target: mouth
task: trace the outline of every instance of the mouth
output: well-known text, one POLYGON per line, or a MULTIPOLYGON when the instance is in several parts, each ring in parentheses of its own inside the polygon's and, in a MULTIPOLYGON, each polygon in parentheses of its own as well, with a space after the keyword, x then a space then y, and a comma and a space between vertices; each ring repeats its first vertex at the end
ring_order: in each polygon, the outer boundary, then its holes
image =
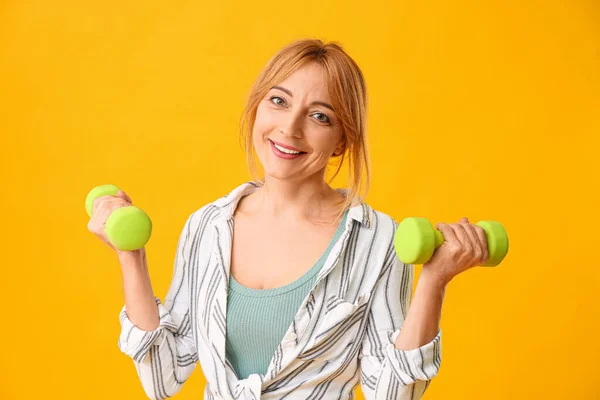
POLYGON ((284 159, 296 159, 308 153, 301 151, 294 151, 274 143, 274 142, 269 139, 269 142, 272 150, 275 154, 277 156, 284 159))

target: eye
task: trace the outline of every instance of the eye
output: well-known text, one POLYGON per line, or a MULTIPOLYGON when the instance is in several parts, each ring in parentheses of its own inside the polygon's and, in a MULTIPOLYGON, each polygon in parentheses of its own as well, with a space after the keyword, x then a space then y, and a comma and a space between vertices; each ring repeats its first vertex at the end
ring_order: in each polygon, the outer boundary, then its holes
POLYGON ((322 113, 315 113, 312 115, 316 117, 316 118, 319 122, 330 123, 330 118, 326 115, 322 113))
POLYGON ((273 104, 278 105, 285 105, 285 100, 280 97, 276 96, 273 96, 269 99, 273 104))

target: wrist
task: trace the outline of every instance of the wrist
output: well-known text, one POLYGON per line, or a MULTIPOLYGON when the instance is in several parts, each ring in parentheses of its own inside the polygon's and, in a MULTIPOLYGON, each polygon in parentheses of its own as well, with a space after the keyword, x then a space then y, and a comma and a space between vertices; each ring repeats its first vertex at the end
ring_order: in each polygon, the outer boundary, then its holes
POLYGON ((446 287, 451 280, 434 271, 428 268, 423 268, 420 275, 418 284, 419 284, 433 290, 441 292, 445 292, 446 287))
POLYGON ((138 250, 132 251, 117 251, 117 255, 120 263, 123 268, 134 268, 145 267, 145 257, 144 248, 138 250))

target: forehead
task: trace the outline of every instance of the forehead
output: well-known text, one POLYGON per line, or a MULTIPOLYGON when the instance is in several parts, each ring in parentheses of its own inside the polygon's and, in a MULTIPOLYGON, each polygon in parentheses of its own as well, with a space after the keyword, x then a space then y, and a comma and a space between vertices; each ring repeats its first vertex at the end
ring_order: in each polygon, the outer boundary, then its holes
POLYGON ((304 65, 295 71, 278 85, 290 90, 294 96, 304 96, 314 98, 318 97, 321 100, 325 101, 329 99, 326 77, 323 68, 320 64, 312 62, 304 65))

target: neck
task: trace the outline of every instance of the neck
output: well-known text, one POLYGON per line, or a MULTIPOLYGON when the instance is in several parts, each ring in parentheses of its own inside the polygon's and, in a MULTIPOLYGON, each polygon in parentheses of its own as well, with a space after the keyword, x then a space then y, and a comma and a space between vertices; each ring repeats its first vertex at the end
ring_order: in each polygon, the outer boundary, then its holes
POLYGON ((257 191, 256 211, 266 217, 284 221, 315 220, 331 219, 339 209, 344 198, 332 188, 322 179, 318 179, 299 181, 283 180, 267 176, 263 187, 257 191))

